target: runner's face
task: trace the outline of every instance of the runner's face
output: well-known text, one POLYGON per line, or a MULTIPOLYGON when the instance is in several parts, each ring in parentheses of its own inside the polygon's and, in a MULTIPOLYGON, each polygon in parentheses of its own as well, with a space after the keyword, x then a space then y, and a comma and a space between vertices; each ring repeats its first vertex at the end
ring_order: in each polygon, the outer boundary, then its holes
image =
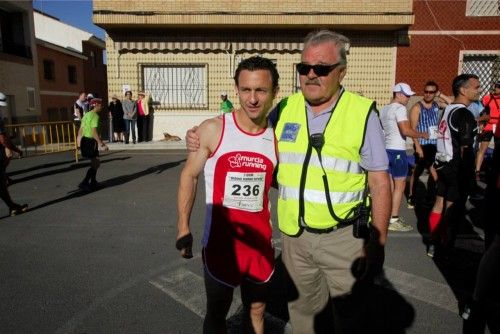
POLYGON ((269 111, 273 104, 273 100, 277 92, 277 89, 273 89, 271 72, 267 70, 257 70, 253 71, 243 70, 239 73, 238 84, 236 89, 241 108, 249 119, 260 121, 266 118, 269 111))
MULTIPOLYGON (((305 75, 299 75, 301 90, 307 101, 314 106, 326 106, 331 103, 340 86, 340 84, 346 72, 345 65, 339 65, 326 76, 318 76, 312 69, 305 75)), ((325 43, 309 45, 303 50, 301 58, 302 63, 310 65, 332 65, 340 62, 338 47, 332 42, 323 42, 325 43)))
POLYGON ((479 100, 480 95, 481 91, 481 88, 479 80, 474 78, 470 78, 468 82, 463 91, 464 92, 464 96, 471 102, 479 100))
POLYGON ((435 86, 429 85, 431 86, 425 86, 424 91, 424 96, 423 98, 426 103, 431 103, 435 99, 437 92, 437 87, 435 86))

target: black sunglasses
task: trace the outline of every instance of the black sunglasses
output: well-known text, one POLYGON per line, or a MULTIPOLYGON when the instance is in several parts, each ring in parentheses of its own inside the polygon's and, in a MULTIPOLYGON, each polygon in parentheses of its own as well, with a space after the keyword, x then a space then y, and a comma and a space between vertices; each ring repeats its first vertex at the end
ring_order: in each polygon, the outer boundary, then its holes
POLYGON ((341 62, 329 65, 324 65, 320 64, 312 65, 302 63, 298 63, 296 66, 297 72, 301 75, 306 75, 310 72, 311 68, 317 76, 326 76, 338 66, 342 64, 340 63, 341 62))
POLYGON ((429 91, 431 90, 424 90, 424 93, 429 94, 433 94, 437 92, 437 90, 429 91))

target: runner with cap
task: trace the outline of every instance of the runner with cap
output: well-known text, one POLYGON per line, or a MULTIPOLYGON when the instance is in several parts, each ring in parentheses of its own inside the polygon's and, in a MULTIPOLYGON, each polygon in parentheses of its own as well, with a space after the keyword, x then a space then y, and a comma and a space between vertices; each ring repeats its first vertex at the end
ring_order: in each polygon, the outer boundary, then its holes
POLYGON ((389 160, 389 170, 392 180, 392 210, 388 230, 395 231, 405 232, 413 230, 411 226, 405 223, 399 215, 400 206, 406 183, 406 178, 408 174, 408 164, 406 152, 406 137, 429 139, 429 134, 426 132, 418 132, 411 127, 408 119, 406 107, 411 96, 415 94, 411 89, 409 85, 405 83, 397 83, 393 89, 393 98, 390 104, 383 107, 380 111, 380 119, 384 130, 386 150, 389 160))
POLYGON ((81 122, 81 126, 78 133, 78 141, 81 151, 82 156, 91 160, 90 168, 88 169, 85 177, 79 185, 79 188, 85 191, 90 191, 98 188, 98 183, 96 179, 96 175, 100 164, 99 157, 99 146, 104 150, 108 150, 107 146, 101 139, 97 130, 99 123, 99 113, 102 108, 102 100, 98 98, 94 98, 89 102, 90 110, 84 116, 81 122))

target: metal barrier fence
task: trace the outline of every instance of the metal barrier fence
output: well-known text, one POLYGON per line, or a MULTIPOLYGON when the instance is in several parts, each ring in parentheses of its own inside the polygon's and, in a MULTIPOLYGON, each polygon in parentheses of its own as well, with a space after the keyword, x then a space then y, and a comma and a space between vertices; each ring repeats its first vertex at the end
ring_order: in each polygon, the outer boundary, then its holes
POLYGON ((25 156, 47 154, 74 150, 75 161, 78 162, 78 150, 76 141, 77 131, 75 124, 71 121, 64 121, 62 122, 51 122, 31 123, 6 125, 6 131, 12 142, 22 150, 25 156))

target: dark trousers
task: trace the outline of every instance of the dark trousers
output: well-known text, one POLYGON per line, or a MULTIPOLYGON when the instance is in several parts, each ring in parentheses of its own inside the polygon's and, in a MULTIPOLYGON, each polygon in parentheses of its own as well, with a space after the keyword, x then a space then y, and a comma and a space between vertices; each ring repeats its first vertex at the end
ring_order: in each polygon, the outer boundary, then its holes
POLYGON ((129 142, 130 134, 132 135, 132 139, 135 144, 136 140, 136 120, 134 119, 126 119, 124 120, 125 124, 125 129, 126 133, 125 134, 125 142, 127 143, 129 142))
POLYGON ((138 142, 149 141, 149 115, 143 116, 138 115, 137 120, 137 130, 138 142))

